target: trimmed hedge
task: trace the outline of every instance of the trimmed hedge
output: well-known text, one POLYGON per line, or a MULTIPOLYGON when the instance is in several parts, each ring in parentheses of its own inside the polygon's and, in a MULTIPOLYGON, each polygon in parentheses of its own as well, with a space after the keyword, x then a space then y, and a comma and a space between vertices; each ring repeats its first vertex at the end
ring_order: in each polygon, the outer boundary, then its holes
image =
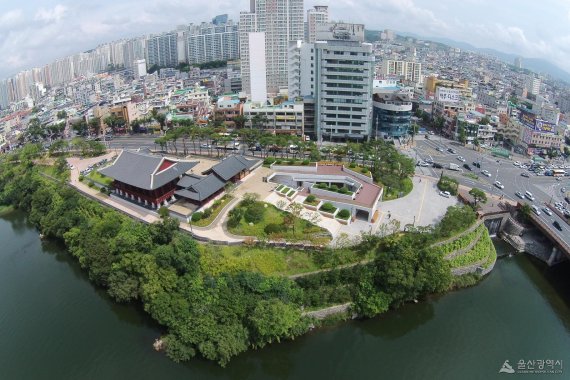
POLYGON ((202 219, 203 212, 194 212, 191 217, 191 220, 194 222, 196 222, 202 219))
POLYGON ((337 209, 332 203, 328 202, 326 202, 321 206, 319 210, 329 213, 334 213, 337 209))
POLYGON ((351 215, 349 210, 345 209, 343 209, 339 211, 336 216, 341 219, 345 220, 349 219, 350 215, 351 215))

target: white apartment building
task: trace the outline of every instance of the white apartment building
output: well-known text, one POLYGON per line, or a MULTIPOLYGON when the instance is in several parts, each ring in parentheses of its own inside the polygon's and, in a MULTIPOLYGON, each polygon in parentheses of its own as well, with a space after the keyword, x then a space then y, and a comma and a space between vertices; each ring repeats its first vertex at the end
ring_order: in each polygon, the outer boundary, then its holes
POLYGON ((387 75, 395 75, 401 77, 402 79, 416 83, 422 82, 421 67, 421 63, 412 61, 406 61, 386 60, 382 62, 382 74, 387 75))
POLYGON ((331 23, 317 27, 317 41, 313 44, 300 41, 291 43, 289 51, 289 72, 291 76, 289 83, 290 98, 301 96, 315 98, 315 132, 317 141, 327 140, 344 141, 348 139, 364 140, 369 138, 371 125, 372 99, 372 89, 374 70, 374 56, 371 44, 363 43, 364 26, 360 24, 331 23))
POLYGON ((246 93, 250 94, 251 88, 250 75, 248 59, 242 57, 249 57, 250 48, 247 33, 256 32, 265 32, 265 52, 267 93, 277 94, 280 89, 287 87, 288 62, 287 55, 289 42, 303 39, 304 33, 303 10, 303 0, 251 0, 250 12, 241 12, 239 29, 240 37, 240 55, 242 59, 242 72, 243 88, 246 93))
POLYGON ((133 62, 133 66, 134 78, 137 79, 146 75, 147 75, 146 64, 146 60, 144 59, 138 59, 140 60, 136 60, 133 62))
POLYGON ((186 55, 189 64, 198 64, 215 61, 225 61, 239 58, 239 48, 238 25, 231 20, 226 23, 221 24, 205 23, 198 25, 190 25, 186 34, 186 55))
POLYGON ((147 54, 146 61, 149 68, 155 65, 162 67, 174 67, 178 65, 178 37, 177 33, 162 33, 164 34, 150 36, 147 41, 147 54))
POLYGON ((314 6, 314 8, 307 10, 307 17, 308 37, 307 41, 310 43, 314 43, 316 41, 317 25, 327 24, 329 21, 328 6, 314 6))
POLYGON ((541 82, 540 78, 539 78, 532 76, 527 76, 526 80, 525 81, 525 86, 528 92, 532 94, 537 95, 540 93, 540 88, 541 82))

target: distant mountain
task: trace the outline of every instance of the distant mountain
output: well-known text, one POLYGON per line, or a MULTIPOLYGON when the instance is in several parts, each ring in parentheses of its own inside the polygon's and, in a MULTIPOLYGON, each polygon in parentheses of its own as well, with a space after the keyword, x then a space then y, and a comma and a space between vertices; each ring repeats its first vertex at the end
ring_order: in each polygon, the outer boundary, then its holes
MULTIPOLYGON (((507 63, 512 65, 515 58, 521 56, 514 54, 501 52, 490 48, 478 48, 468 43, 441 37, 426 37, 417 35, 413 33, 401 32, 396 32, 399 36, 411 37, 423 40, 436 42, 450 46, 459 48, 463 50, 478 52, 494 56, 507 63)), ((552 63, 544 59, 536 58, 530 58, 522 57, 522 67, 538 73, 543 73, 548 74, 554 77, 570 83, 570 73, 564 70, 552 63)), ((367 31, 364 32, 366 39, 374 40, 374 37, 379 36, 379 31, 367 31)))

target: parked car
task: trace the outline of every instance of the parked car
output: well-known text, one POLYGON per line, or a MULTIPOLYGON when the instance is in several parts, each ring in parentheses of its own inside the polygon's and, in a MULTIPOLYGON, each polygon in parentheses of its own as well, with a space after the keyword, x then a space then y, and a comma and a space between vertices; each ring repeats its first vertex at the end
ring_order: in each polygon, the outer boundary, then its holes
POLYGON ((527 191, 525 193, 525 197, 532 201, 536 200, 535 199, 535 198, 531 192, 527 191))
POLYGON ((458 160, 462 162, 465 162, 466 161, 465 158, 461 157, 463 156, 458 156, 457 159, 458 160))
POLYGON ((417 166, 426 167, 430 165, 427 162, 423 161, 418 161, 417 164, 417 166))
POLYGON ((537 206, 533 205, 532 204, 531 208, 533 212, 537 215, 540 215, 541 213, 537 206))
POLYGON ((499 181, 495 181, 494 183, 494 187, 495 186, 500 189, 504 189, 504 185, 499 181))
POLYGON ((553 214, 551 210, 546 206, 545 205, 542 209, 545 213, 546 214, 550 216, 554 215, 553 214))
POLYGON ((566 188, 564 187, 563 187, 560 189, 562 193, 565 193, 566 192, 566 188))
POLYGON ((524 195, 521 193, 523 192, 517 191, 515 193, 516 196, 522 199, 524 199, 524 195))
POLYGON ((444 197, 449 198, 451 194, 450 193, 449 191, 441 191, 440 190, 439 195, 444 197))
POLYGON ((528 178, 530 177, 528 173, 527 172, 523 172, 522 171, 521 176, 528 178))
POLYGON ((464 168, 470 171, 472 171, 471 167, 467 164, 465 163, 463 166, 464 168))
POLYGON ((473 165, 475 167, 480 168, 481 166, 482 165, 478 162, 475 162, 474 160, 473 165))
POLYGON ((482 170, 481 173, 486 176, 489 177, 491 177, 491 173, 486 170, 482 170))
POLYGON ((442 169, 443 167, 443 165, 435 162, 432 165, 432 167, 438 169, 442 169))
POLYGON ((435 149, 439 152, 444 152, 444 149, 440 147, 438 147, 435 149))
POLYGON ((456 154, 456 151, 454 149, 450 148, 448 148, 447 151, 452 154, 456 154))
POLYGON ((554 221, 553 224, 554 227, 560 231, 562 231, 562 228, 558 221, 554 221))

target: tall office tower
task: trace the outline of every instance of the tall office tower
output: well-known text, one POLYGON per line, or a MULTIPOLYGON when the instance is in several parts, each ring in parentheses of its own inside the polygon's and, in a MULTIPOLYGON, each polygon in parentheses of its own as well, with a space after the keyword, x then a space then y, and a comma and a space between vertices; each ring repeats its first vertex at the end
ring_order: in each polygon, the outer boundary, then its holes
POLYGON ((188 62, 187 50, 186 46, 187 32, 187 28, 183 27, 179 27, 176 32, 177 36, 177 55, 178 63, 184 62, 188 62))
POLYGON ((421 82, 421 63, 412 61, 405 61, 387 60, 382 61, 382 73, 385 75, 394 75, 402 77, 402 79, 417 83, 421 82))
POLYGON ((371 44, 362 42, 364 38, 364 24, 328 23, 330 24, 317 26, 316 43, 292 42, 289 48, 289 96, 313 97, 315 105, 315 136, 318 141, 327 140, 331 141, 366 140, 370 137, 372 104, 372 90, 374 70, 374 56, 371 44))
POLYGON ((328 6, 314 6, 314 8, 307 10, 307 24, 308 32, 307 41, 310 43, 314 43, 316 39, 316 33, 317 25, 326 24, 329 22, 328 10, 328 6))
POLYGON ((250 74, 248 70, 249 62, 242 58, 249 56, 249 39, 245 34, 253 32, 265 32, 265 47, 267 92, 273 94, 278 93, 279 89, 287 87, 287 79, 288 67, 287 54, 289 42, 303 39, 304 33, 303 10, 303 0, 252 0, 250 12, 241 12, 240 17, 240 55, 242 59, 242 76, 244 92, 251 91, 250 74))
POLYGON ((514 64, 515 68, 520 69, 522 68, 522 58, 520 57, 516 57, 514 60, 514 64))
POLYGON ((224 24, 204 23, 197 25, 190 24, 187 33, 186 45, 188 62, 191 64, 197 64, 222 60, 226 61, 239 58, 239 49, 238 26, 231 20, 224 24))
POLYGON ((146 44, 147 51, 146 56, 147 65, 151 67, 155 65, 162 67, 176 67, 178 64, 178 46, 177 48, 178 37, 177 33, 170 32, 159 35, 154 35, 149 37, 146 44))

